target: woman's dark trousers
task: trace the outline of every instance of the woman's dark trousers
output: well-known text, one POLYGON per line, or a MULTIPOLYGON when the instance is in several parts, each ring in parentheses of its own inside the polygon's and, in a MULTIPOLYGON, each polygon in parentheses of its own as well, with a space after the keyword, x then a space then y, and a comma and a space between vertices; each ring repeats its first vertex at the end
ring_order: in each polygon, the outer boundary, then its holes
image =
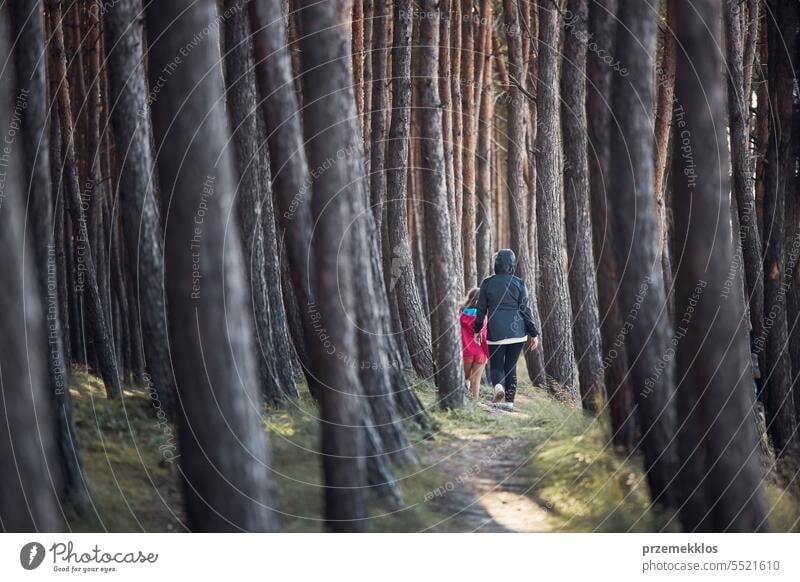
POLYGON ((498 345, 489 345, 490 363, 490 373, 492 385, 502 384, 505 389, 505 402, 514 402, 517 383, 516 366, 525 342, 519 342, 517 343, 498 345))

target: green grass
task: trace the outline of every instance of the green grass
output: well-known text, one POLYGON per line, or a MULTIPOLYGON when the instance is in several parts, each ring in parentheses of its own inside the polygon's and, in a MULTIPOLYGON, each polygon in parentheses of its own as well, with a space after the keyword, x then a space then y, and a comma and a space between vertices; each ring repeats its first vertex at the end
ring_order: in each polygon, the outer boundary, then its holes
MULTIPOLYGON (((441 460, 466 441, 512 437, 513 451, 524 460, 516 478, 531 486, 530 496, 549 512, 549 527, 554 531, 678 531, 678 522, 665 512, 651 506, 640 457, 622 457, 607 446, 609 430, 605 419, 592 420, 577 407, 551 399, 544 391, 530 385, 521 368, 516 413, 501 414, 470 402, 461 410, 447 412, 437 411, 435 391, 429 382, 414 386, 435 423, 435 438, 429 441, 413 426, 406 427, 420 462, 415 466, 394 468, 404 503, 399 509, 388 506, 379 498, 371 497, 369 529, 378 532, 455 531, 470 529, 457 518, 446 515, 438 504, 431 501, 431 492, 453 478, 452 469, 441 460)), ((93 510, 81 516, 69 515, 70 526, 77 531, 183 531, 185 522, 176 467, 159 451, 175 439, 170 425, 158 421, 149 398, 142 389, 126 389, 122 400, 107 400, 100 380, 77 369, 72 376, 72 392, 86 472, 93 499, 93 510)), ((282 530, 293 532, 323 531, 323 496, 316 403, 307 394, 284 410, 264 413, 264 426, 270 436, 272 478, 282 530)), ((772 510, 770 524, 774 531, 798 530, 798 499, 768 482, 764 494, 772 510)))

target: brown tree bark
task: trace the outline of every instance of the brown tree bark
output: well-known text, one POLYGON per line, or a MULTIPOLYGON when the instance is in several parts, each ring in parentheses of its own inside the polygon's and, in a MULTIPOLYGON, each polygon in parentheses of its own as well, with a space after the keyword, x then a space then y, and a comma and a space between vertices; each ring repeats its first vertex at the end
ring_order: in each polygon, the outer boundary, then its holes
POLYGON ((612 85, 612 119, 616 120, 618 129, 610 134, 610 191, 613 196, 613 227, 616 231, 617 261, 624 267, 620 275, 619 304, 625 319, 625 336, 631 385, 635 387, 638 412, 642 432, 640 447, 644 454, 648 480, 653 501, 673 506, 676 498, 673 483, 677 470, 674 446, 675 417, 673 376, 670 362, 662 361, 669 345, 669 327, 667 319, 665 290, 658 252, 659 244, 653 188, 653 73, 657 31, 657 3, 653 0, 620 3, 616 33, 615 55, 627 72, 626 76, 614 75, 612 85))
POLYGON ((277 528, 272 512, 266 437, 262 425, 244 261, 236 222, 229 219, 234 205, 233 165, 227 147, 229 132, 224 110, 219 29, 212 24, 218 16, 215 1, 178 0, 147 7, 151 87, 156 85, 182 48, 190 44, 194 47, 171 72, 152 105, 153 124, 165 235, 165 285, 167 294, 171 354, 179 401, 179 441, 188 526, 194 531, 263 531, 277 528), (200 363, 205 373, 197 376, 200 363), (209 32, 198 40, 199 31, 209 32))
MULTIPOLYGON (((478 281, 491 275, 492 232, 494 223, 492 208, 492 129, 494 113, 493 68, 493 60, 489 50, 484 56, 484 79, 479 96, 480 110, 478 125, 478 139, 476 153, 476 263, 478 281)), ((486 17, 491 18, 491 9, 486 17)), ((491 7, 491 3, 487 2, 486 6, 491 7)))
POLYGON ((549 3, 539 5, 539 35, 537 105, 536 165, 537 177, 536 199, 538 254, 538 293, 537 300, 542 319, 542 341, 547 375, 559 383, 570 396, 578 397, 571 322, 572 314, 564 253, 565 239, 563 230, 561 156, 559 101, 559 45, 561 18, 557 7, 549 3))
MULTIPOLYGON (((370 127, 370 173, 368 174, 371 210, 374 217, 378 234, 382 232, 382 221, 387 188, 385 168, 386 156, 387 112, 388 105, 387 88, 389 81, 387 77, 387 42, 389 19, 388 1, 380 1, 375 4, 375 12, 372 23, 373 31, 371 52, 372 66, 372 107, 370 127)), ((380 241, 379 237, 378 243, 380 249, 380 241)))
POLYGON ((389 276, 388 292, 398 311, 402 328, 415 370, 424 378, 433 377, 433 365, 430 326, 417 286, 408 233, 407 174, 409 159, 409 141, 411 121, 411 40, 413 24, 412 4, 411 0, 396 0, 394 4, 394 23, 392 49, 392 103, 387 165, 386 226, 388 232, 389 248, 384 250, 384 269, 389 276))
POLYGON ((428 269, 428 284, 434 309, 431 314, 435 379, 439 407, 447 409, 463 406, 465 391, 461 348, 457 322, 456 276, 451 257, 447 198, 442 123, 437 77, 438 63, 439 29, 437 23, 440 9, 436 0, 422 0, 422 10, 428 16, 421 24, 419 71, 416 75, 422 116, 422 184, 426 199, 425 220, 426 248, 428 263, 437 267, 428 269))
POLYGON ((568 262, 568 278, 573 320, 573 343, 578 366, 581 401, 585 410, 596 412, 603 384, 603 367, 601 362, 597 290, 592 251, 592 228, 589 210, 589 176, 586 126, 586 61, 588 34, 588 0, 569 0, 566 7, 571 20, 567 25, 568 40, 564 43, 561 84, 561 118, 564 154, 564 200, 568 262))
POLYGON ((654 191, 660 236, 660 252, 663 253, 667 227, 665 215, 664 186, 667 163, 667 154, 672 124, 675 76, 676 51, 675 34, 675 0, 664 0, 666 7, 666 20, 661 30, 662 48, 656 71, 657 92, 656 101, 655 132, 654 165, 654 191))
POLYGON ((758 440, 753 419, 754 394, 746 329, 748 325, 740 283, 733 286, 733 292, 728 296, 727 281, 734 256, 735 241, 727 215, 730 207, 729 161, 725 128, 727 106, 724 81, 720 73, 724 65, 721 28, 717 2, 702 0, 692 4, 678 3, 675 8, 678 41, 682 49, 677 58, 676 94, 680 105, 673 159, 674 216, 678 248, 686 250, 677 262, 676 307, 685 311, 676 325, 681 337, 677 347, 677 356, 678 447, 681 464, 681 520, 685 531, 753 532, 766 530, 767 511, 761 496, 761 475, 758 457, 758 440))
POLYGON ((98 275, 89 239, 89 232, 86 213, 84 207, 88 202, 81 191, 77 169, 71 104, 66 74, 66 54, 64 48, 63 16, 61 10, 61 2, 57 0, 48 0, 50 30, 50 79, 51 94, 57 98, 60 126, 62 160, 67 185, 66 192, 69 197, 69 211, 77 246, 75 253, 78 292, 82 297, 84 289, 88 291, 88 300, 86 304, 86 314, 88 325, 97 355, 101 374, 109 397, 116 397, 121 393, 120 378, 110 330, 104 314, 103 299, 98 284, 98 275))
POLYGON ((477 276, 475 239, 476 219, 476 201, 475 197, 476 175, 476 150, 477 134, 475 125, 476 111, 475 87, 476 83, 475 68, 475 42, 473 20, 473 0, 463 0, 463 9, 461 45, 462 52, 460 78, 463 102, 461 122, 462 140, 461 157, 462 177, 461 181, 462 215, 461 225, 464 272, 464 289, 470 289, 480 282, 477 276))

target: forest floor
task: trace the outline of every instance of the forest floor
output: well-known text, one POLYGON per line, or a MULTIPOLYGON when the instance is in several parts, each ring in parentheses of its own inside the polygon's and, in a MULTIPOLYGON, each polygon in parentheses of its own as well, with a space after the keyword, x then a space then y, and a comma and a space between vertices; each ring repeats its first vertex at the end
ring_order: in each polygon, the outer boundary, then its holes
MULTIPOLYGON (((369 530, 381 532, 436 532, 679 531, 676 517, 650 504, 640 457, 620 455, 608 446, 608 426, 605 418, 590 419, 578 407, 555 400, 542 389, 530 385, 522 368, 514 412, 503 412, 488 404, 488 387, 478 403, 471 402, 460 411, 435 412, 435 389, 426 382, 414 387, 431 413, 435 426, 432 439, 410 424, 408 430, 419 464, 394 469, 404 501, 397 507, 373 498, 369 530)), ((145 390, 128 388, 120 400, 108 401, 99 379, 76 368, 73 373, 72 392, 82 451, 92 497, 92 508, 80 517, 69 511, 65 517, 74 531, 186 531, 179 481, 171 447, 177 443, 173 426, 159 421, 145 390)), ((285 410, 264 414, 265 429, 271 434, 272 474, 283 531, 322 531, 322 483, 316 405, 305 396, 285 410)), ((799 530, 800 501, 767 479, 764 491, 771 510, 770 525, 774 531, 799 530)))

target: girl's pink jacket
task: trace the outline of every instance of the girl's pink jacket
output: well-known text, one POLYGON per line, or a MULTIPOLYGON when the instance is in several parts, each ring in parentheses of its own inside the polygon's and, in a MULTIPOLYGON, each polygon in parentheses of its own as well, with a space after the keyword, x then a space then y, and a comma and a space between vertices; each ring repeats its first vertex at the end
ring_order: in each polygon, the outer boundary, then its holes
POLYGON ((484 319, 484 324, 481 332, 482 340, 480 345, 475 344, 474 337, 473 327, 476 317, 476 309, 465 309, 461 311, 460 316, 462 347, 463 356, 468 357, 483 356, 488 358, 488 347, 486 338, 488 318, 484 319))

